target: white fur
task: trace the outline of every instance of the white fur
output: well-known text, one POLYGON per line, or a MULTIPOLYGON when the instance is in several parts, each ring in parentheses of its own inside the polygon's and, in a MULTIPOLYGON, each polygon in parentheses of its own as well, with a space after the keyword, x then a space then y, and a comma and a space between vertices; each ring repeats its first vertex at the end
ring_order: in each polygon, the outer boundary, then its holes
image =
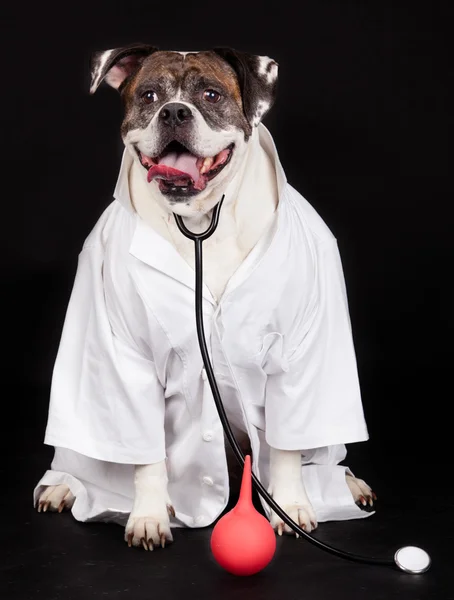
POLYGON ((37 509, 38 507, 38 512, 45 512, 49 511, 53 512, 57 511, 60 512, 71 507, 74 503, 75 497, 70 490, 68 486, 64 484, 56 485, 47 486, 42 493, 39 499, 37 509))
POLYGON ((259 65, 258 72, 260 76, 266 77, 268 83, 270 84, 276 80, 278 72, 278 66, 276 62, 272 59, 266 56, 259 56, 259 65), (270 63, 273 63, 269 71, 267 70, 270 63))
POLYGON ((253 125, 256 126, 260 123, 263 117, 270 107, 270 103, 268 101, 262 100, 258 102, 257 107, 255 114, 253 118, 253 125))
POLYGON ((92 82, 90 89, 90 93, 94 93, 98 87, 100 83, 102 71, 107 61, 111 55, 115 51, 112 49, 105 51, 101 56, 97 68, 96 73, 93 77, 92 82))
POLYGON ((189 54, 196 54, 200 52, 198 51, 178 51, 179 54, 183 56, 183 58, 187 58, 185 57, 189 54))
POLYGON ((164 546, 166 541, 172 541, 169 514, 172 510, 171 503, 167 490, 168 479, 165 461, 149 465, 140 465, 135 467, 135 495, 134 504, 125 529, 125 539, 133 546, 142 546, 146 549, 152 550, 154 546, 159 545, 164 546))
POLYGON ((364 480, 356 478, 352 474, 347 473, 346 480, 349 488, 356 503, 361 504, 365 507, 369 504, 369 506, 373 506, 374 495, 371 488, 364 480))
MULTIPOLYGON (((302 477, 301 456, 301 451, 284 451, 270 448, 270 482, 268 491, 280 507, 297 523, 306 531, 310 532, 317 527, 317 519, 307 495, 302 477)), ((271 524, 281 536, 283 532, 289 533, 292 531, 273 511, 271 517, 271 524)))

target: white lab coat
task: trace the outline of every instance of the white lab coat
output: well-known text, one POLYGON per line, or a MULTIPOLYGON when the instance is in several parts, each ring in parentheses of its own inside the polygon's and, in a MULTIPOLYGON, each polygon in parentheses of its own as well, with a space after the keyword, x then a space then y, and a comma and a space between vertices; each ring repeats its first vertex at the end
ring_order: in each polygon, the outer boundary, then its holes
MULTIPOLYGON (((125 153, 114 197, 83 245, 54 370, 45 443, 56 447, 54 461, 35 489, 35 501, 43 485, 67 483, 77 498, 72 509, 75 519, 125 522, 133 501, 133 465, 167 460, 170 496, 177 514, 172 526, 207 526, 224 510, 230 494, 223 433, 203 366, 196 335, 194 312, 194 272, 172 245, 141 220, 132 208, 128 184, 129 155, 125 153)), ((218 306, 205 286, 203 307, 205 328, 219 388, 230 420, 249 434, 254 459, 252 468, 267 487, 269 447, 301 451, 305 486, 319 521, 352 519, 369 516, 356 506, 344 478, 346 467, 337 465, 346 456, 345 444, 368 439, 362 408, 343 274, 336 239, 308 202, 287 183, 270 133, 260 124, 260 142, 275 164, 280 200, 274 223, 230 280, 218 306)))

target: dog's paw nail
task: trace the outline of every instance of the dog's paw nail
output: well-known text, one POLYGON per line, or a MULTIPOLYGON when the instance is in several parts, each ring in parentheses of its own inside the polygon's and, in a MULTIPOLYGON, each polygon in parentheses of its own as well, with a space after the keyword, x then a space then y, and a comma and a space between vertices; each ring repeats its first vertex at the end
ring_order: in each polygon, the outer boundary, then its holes
POLYGON ((148 549, 151 551, 155 550, 154 549, 154 545, 152 540, 151 537, 148 541, 148 549))
POLYGON ((311 525, 313 530, 316 529, 316 523, 315 523, 311 521, 311 525))
POLYGON ((367 504, 366 500, 363 495, 359 496, 359 500, 363 506, 366 506, 367 504))
POLYGON ((165 547, 166 543, 166 539, 165 534, 161 534, 160 539, 162 549, 163 548, 165 547))
POLYGON ((65 500, 62 500, 62 501, 59 506, 57 510, 58 510, 58 513, 60 513, 64 510, 65 506, 65 500))
POLYGON ((129 533, 127 539, 128 547, 132 547, 133 533, 129 533))
POLYGON ((375 493, 373 491, 372 494, 372 498, 375 502, 377 499, 377 497, 375 493))
POLYGON ((41 503, 40 501, 37 508, 38 513, 41 513, 43 505, 42 501, 41 503))
POLYGON ((295 533, 296 540, 297 539, 299 539, 300 535, 297 533, 295 533))
POLYGON ((173 517, 175 517, 175 511, 173 506, 171 505, 167 505, 168 514, 173 517))
POLYGON ((47 512, 47 511, 49 507, 50 503, 48 500, 46 503, 45 501, 43 508, 43 512, 47 512))
POLYGON ((279 524, 277 530, 278 535, 281 536, 282 536, 283 532, 283 524, 279 524))
POLYGON ((149 548, 144 538, 141 538, 141 542, 145 550, 148 551, 149 549, 149 548))

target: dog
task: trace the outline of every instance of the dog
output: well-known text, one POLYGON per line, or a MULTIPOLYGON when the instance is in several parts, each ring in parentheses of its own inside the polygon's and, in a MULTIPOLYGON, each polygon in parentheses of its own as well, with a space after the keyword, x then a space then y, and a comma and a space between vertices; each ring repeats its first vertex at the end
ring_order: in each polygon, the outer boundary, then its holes
MULTIPOLYGON (((149 550, 172 541, 172 527, 210 525, 225 507, 229 489, 224 446, 196 344, 193 299, 194 245, 179 232, 173 215, 180 214, 193 232, 203 232, 209 224, 214 207, 225 197, 217 230, 204 244, 204 304, 213 322, 211 351, 229 417, 243 444, 251 443, 254 466, 277 503, 308 533, 322 520, 368 517, 374 510, 376 496, 369 486, 338 463, 345 459, 345 444, 368 439, 362 411, 343 280, 334 236, 308 203, 286 181, 270 135, 261 122, 277 97, 278 63, 270 58, 225 48, 196 52, 162 51, 143 43, 94 54, 92 65, 91 94, 104 81, 120 93, 125 110, 120 132, 126 149, 114 200, 84 244, 53 376, 50 410, 45 442, 57 449, 52 467, 35 488, 35 502, 40 512, 71 510, 77 519, 126 521, 125 538, 129 545, 149 550), (270 256, 276 256, 269 274, 273 282, 259 275, 270 256), (303 257, 305 261, 300 275, 286 272, 303 257), (239 289, 243 292, 237 303, 227 300, 239 289), (203 476, 209 460, 214 476, 203 476), (248 400, 256 393, 262 400, 248 400)), ((279 535, 293 531, 264 504, 273 527, 279 535)))

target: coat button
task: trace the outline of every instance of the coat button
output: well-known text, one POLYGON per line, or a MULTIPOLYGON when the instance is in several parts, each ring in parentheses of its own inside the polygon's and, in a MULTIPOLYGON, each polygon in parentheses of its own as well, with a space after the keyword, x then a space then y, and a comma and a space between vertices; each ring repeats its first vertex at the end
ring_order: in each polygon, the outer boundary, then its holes
POLYGON ((203 368, 202 371, 202 379, 205 381, 207 381, 208 378, 207 375, 205 368, 203 368))
POLYGON ((214 482, 212 478, 208 476, 204 476, 202 479, 203 483, 209 486, 213 486, 214 482))
POLYGON ((211 431, 205 431, 202 436, 204 441, 209 442, 213 440, 213 432, 211 431))

